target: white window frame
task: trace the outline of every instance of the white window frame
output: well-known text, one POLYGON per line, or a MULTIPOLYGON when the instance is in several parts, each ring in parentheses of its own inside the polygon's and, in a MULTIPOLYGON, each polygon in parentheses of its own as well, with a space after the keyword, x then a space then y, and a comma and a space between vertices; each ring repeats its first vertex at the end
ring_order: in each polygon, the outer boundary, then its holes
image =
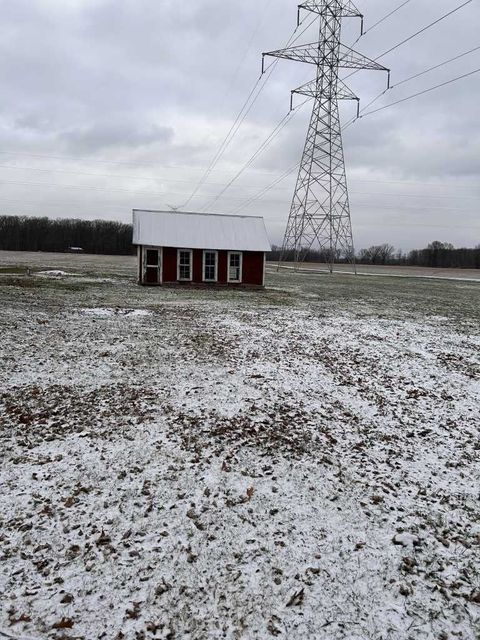
POLYGON ((163 284, 163 247, 143 245, 141 248, 142 260, 142 283, 147 285, 147 266, 152 267, 156 265, 147 265, 147 250, 153 250, 158 251, 158 263, 157 267, 158 271, 157 284, 163 284))
POLYGON ((239 251, 229 251, 227 258, 227 279, 228 283, 242 283, 243 277, 243 253, 239 251), (240 255, 239 266, 240 278, 237 280, 230 278, 230 259, 232 255, 240 255))
POLYGON ((193 278, 193 250, 189 249, 177 249, 177 280, 181 282, 192 282, 193 278), (190 254, 190 278, 180 278, 180 256, 182 252, 190 254))
POLYGON ((218 251, 214 250, 203 250, 202 271, 202 281, 208 283, 218 282, 218 262, 219 258, 218 255, 218 251), (207 279, 205 275, 206 261, 206 254, 215 254, 215 272, 214 279, 207 279))

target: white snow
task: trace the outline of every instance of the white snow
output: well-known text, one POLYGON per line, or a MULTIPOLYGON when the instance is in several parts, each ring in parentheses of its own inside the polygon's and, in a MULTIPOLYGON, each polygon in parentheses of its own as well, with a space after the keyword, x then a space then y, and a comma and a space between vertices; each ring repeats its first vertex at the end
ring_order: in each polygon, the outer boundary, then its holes
POLYGON ((35 273, 34 275, 38 276, 49 277, 63 277, 79 275, 70 273, 60 270, 46 270, 44 271, 40 271, 35 273))
POLYGON ((335 640, 475 640, 479 637, 480 550, 479 465, 480 385, 479 286, 393 281, 272 274, 265 293, 136 288, 126 276, 117 287, 89 285, 80 291, 53 287, 23 288, 0 279, 0 457, 0 629, 7 637, 44 639, 271 638, 335 640))
POLYGON ((152 311, 141 309, 132 309, 116 307, 117 308, 103 308, 100 307, 96 308, 89 308, 81 309, 80 313, 86 316, 107 317, 146 317, 152 315, 152 311))

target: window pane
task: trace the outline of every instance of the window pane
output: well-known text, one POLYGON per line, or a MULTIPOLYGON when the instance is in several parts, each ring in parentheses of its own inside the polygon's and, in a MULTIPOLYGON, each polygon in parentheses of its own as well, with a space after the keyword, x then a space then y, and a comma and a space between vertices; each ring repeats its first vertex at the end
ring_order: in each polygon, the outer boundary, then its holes
POLYGON ((159 261, 158 254, 158 250, 147 249, 146 256, 146 264, 152 266, 157 266, 159 261))
POLYGON ((204 280, 209 281, 216 281, 216 274, 217 254, 214 252, 205 252, 204 257, 204 280))
POLYGON ((241 253, 231 253, 229 259, 229 281, 241 281, 241 253))
POLYGON ((191 280, 191 253, 188 251, 179 251, 179 278, 185 280, 191 280))

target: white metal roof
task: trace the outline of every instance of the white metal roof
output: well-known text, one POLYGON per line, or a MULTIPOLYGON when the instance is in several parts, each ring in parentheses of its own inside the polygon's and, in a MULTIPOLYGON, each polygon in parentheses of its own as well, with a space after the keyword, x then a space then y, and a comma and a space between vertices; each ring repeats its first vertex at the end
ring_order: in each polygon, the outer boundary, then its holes
POLYGON ((263 218, 257 217, 164 211, 154 211, 133 209, 133 244, 140 245, 181 248, 223 250, 255 251, 266 252, 271 250, 263 218))

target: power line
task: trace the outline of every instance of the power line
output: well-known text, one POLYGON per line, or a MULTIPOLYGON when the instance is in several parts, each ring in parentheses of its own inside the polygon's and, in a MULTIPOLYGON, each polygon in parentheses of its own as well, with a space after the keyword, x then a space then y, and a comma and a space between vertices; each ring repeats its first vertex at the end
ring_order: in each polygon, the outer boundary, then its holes
POLYGON ((386 15, 364 31, 363 35, 365 35, 370 32, 400 10, 401 9, 412 0, 406 0, 397 7, 388 13, 386 15))
MULTIPOLYGON (((55 173, 93 177, 102 177, 120 179, 131 179, 158 182, 185 184, 190 184, 190 181, 186 180, 163 178, 151 178, 121 174, 104 174, 64 170, 49 168, 30 167, 13 165, 0 165, 0 169, 41 172, 46 173, 55 173)), ((395 181, 365 180, 351 178, 349 182, 384 184, 402 184, 441 187, 445 187, 444 184, 429 183, 417 181, 395 181)), ((223 187, 225 183, 221 182, 209 182, 208 185, 223 187)), ((242 188, 257 188, 259 185, 249 184, 242 184, 242 188)), ((459 185, 457 182, 455 188, 468 186, 465 184, 459 185)), ((261 172, 262 174, 271 175, 271 172, 261 172)), ((289 187, 282 187, 282 189, 289 190, 289 187)))
POLYGON ((259 148, 233 177, 213 199, 208 201, 206 205, 202 208, 202 212, 214 205, 219 199, 234 183, 243 173, 266 148, 291 118, 290 114, 286 114, 275 128, 271 134, 267 137, 259 148))
POLYGON ((268 0, 267 4, 264 10, 264 13, 261 20, 258 21, 249 41, 244 53, 239 63, 232 76, 232 78, 226 93, 227 96, 235 82, 239 72, 250 50, 254 40, 260 29, 263 25, 265 18, 268 13, 271 4, 273 0, 268 0))
MULTIPOLYGON (((153 162, 148 163, 144 162, 128 162, 98 159, 82 156, 71 156, 39 154, 35 154, 23 152, 7 150, 0 150, 0 155, 10 155, 24 157, 65 161, 83 162, 112 165, 123 165, 127 166, 156 168, 160 167, 165 170, 179 170, 177 169, 192 171, 204 171, 204 169, 187 165, 159 165, 153 162)), ((226 172, 215 169, 212 171, 224 173, 226 172)), ((272 172, 264 172, 268 174, 272 172)))
MULTIPOLYGON (((45 172, 49 172, 96 177, 101 177, 142 180, 156 182, 161 181, 165 182, 186 183, 191 183, 186 180, 170 180, 163 178, 149 178, 137 176, 102 174, 54 169, 45 169, 33 167, 20 167, 16 166, 0 165, 0 168, 45 172)), ((226 191, 254 161, 273 140, 290 120, 288 113, 280 122, 279 124, 245 165, 214 200, 215 203, 226 191)), ((441 63, 403 80, 391 86, 390 90, 446 65, 480 49, 480 45, 474 48, 460 54, 441 63)), ((362 113, 366 110, 389 90, 385 90, 379 94, 362 109, 362 113)), ((412 96, 403 100, 407 100, 422 94, 424 92, 420 92, 412 96)), ((210 183, 208 184, 220 186, 223 183, 210 183)), ((295 108, 300 109, 305 103, 305 102, 295 108)), ((436 87, 426 90, 426 92, 431 91, 436 87)), ((345 131, 348 125, 344 126, 345 131)), ((27 154, 36 157, 34 154, 27 154)), ((461 76, 460 79, 466 76, 461 76)))
POLYGON ((390 86, 392 89, 406 83, 411 81, 426 74, 430 72, 438 69, 450 63, 458 60, 476 51, 480 50, 480 46, 476 46, 476 47, 458 55, 443 62, 439 64, 429 68, 421 72, 406 78, 390 86))
MULTIPOLYGON (((244 204, 235 209, 230 213, 236 213, 244 208, 250 204, 261 198, 278 184, 290 175, 296 171, 297 171, 301 163, 297 162, 294 166, 290 168, 279 177, 276 179, 269 185, 263 189, 257 194, 248 199, 244 204)), ((354 119, 342 128, 345 130, 354 123, 356 119, 354 119)))
MULTIPOLYGON (((249 161, 247 161, 246 165, 230 182, 221 194, 217 197, 215 201, 236 181, 241 173, 246 170, 260 154, 273 140, 280 132, 281 129, 288 123, 287 116, 285 116, 270 135, 260 148, 249 161)), ((476 70, 468 74, 455 78, 447 82, 418 93, 376 110, 366 113, 362 117, 369 115, 376 112, 407 100, 409 100, 428 92, 446 85, 478 72, 480 70, 476 70)), ((431 68, 404 80, 392 86, 393 88, 407 82, 447 64, 467 55, 479 49, 480 47, 477 47, 468 51, 431 68)), ((394 49, 409 41, 416 36, 453 13, 459 10, 471 2, 473 0, 469 0, 461 5, 425 27, 421 30, 400 43, 393 48, 381 55, 385 55, 394 49)), ((77 161, 81 158, 64 156, 52 156, 36 154, 23 154, 16 152, 0 151, 2 153, 16 155, 27 155, 33 157, 38 157, 64 160, 69 159, 77 161)), ((407 1, 385 16, 366 31, 370 31, 385 20, 391 15, 400 9, 411 0, 407 0, 407 1)), ((117 164, 133 165, 137 166, 142 164, 140 163, 133 163, 104 160, 95 160, 87 159, 91 162, 96 162, 108 164, 117 164)), ((298 165, 295 166, 295 167, 287 172, 285 176, 283 175, 275 180, 273 185, 267 188, 267 192, 296 169, 298 165)), ((294 40, 295 43, 310 27, 315 21, 315 17, 307 26, 294 40)), ((153 178, 144 178, 136 176, 128 176, 128 178, 135 179, 151 180, 152 181, 157 180, 153 178)), ((362 110, 365 110, 386 92, 381 93, 362 110)), ((75 185, 51 185, 54 186, 58 186, 68 188, 80 188, 75 185)), ((167 193, 144 193, 144 194, 149 196, 164 195, 167 193)), ((90 175, 94 177, 102 174, 91 174, 76 172, 80 175, 90 175)), ((101 177, 118 177, 127 178, 127 176, 112 176, 104 175, 101 177)), ((129 190, 116 190, 121 192, 136 193, 129 190)), ((142 163, 146 166, 155 166, 154 164, 150 164, 142 163)), ((183 182, 179 180, 171 180, 171 182, 183 182)), ((259 196, 258 195, 249 200, 255 200, 259 196)), ((192 167, 191 170, 201 170, 192 167)), ((58 172, 66 173, 68 172, 58 170, 58 172)), ((179 167, 165 167, 168 168, 181 168, 179 167)), ((33 183, 19 183, 22 184, 35 184, 33 183)), ((42 169, 33 169, 36 170, 42 171, 42 169)), ((41 183, 33 186, 40 186, 41 183)), ((27 170, 32 168, 23 168, 27 170)), ((258 85, 260 78, 256 84, 258 85)), ((44 169, 43 169, 43 171, 49 171, 44 169)), ((108 191, 108 189, 104 189, 103 190, 108 191)), ((18 169, 22 169, 19 166, 18 169)), ((257 94, 256 98, 258 98, 257 94)))
POLYGON ((355 41, 351 46, 355 46, 359 41, 363 37, 380 25, 410 2, 412 0, 405 0, 405 1, 387 14, 362 33, 355 41))
POLYGON ((259 148, 242 167, 237 173, 213 199, 213 200, 203 207, 204 212, 209 207, 214 205, 220 198, 234 183, 244 172, 248 168, 252 165, 255 160, 260 156, 293 118, 296 114, 309 100, 306 100, 285 115, 269 136, 267 137, 259 148))
MULTIPOLYGON (((298 169, 299 163, 296 164, 258 193, 250 198, 243 204, 232 211, 233 214, 241 210, 250 204, 261 198, 278 184, 298 169)), ((388 107, 401 102, 412 99, 435 89, 473 74, 474 73, 478 73, 480 69, 475 71, 437 86, 404 99, 376 110, 374 110, 351 120, 343 127, 343 131, 353 124, 359 119, 388 107)), ((363 110, 365 110, 387 92, 389 90, 385 90, 373 99, 363 110)), ((449 63, 447 61, 441 65, 449 63)))
MULTIPOLYGON (((191 184, 191 181, 187 180, 172 179, 163 177, 159 178, 144 177, 121 174, 105 174, 66 170, 51 168, 46 168, 32 167, 13 165, 4 165, 0 164, 0 169, 38 172, 47 173, 54 173, 79 176, 92 177, 107 178, 127 180, 139 180, 158 183, 158 182, 173 183, 191 184)), ((218 186, 223 187, 225 183, 223 182, 208 182, 207 184, 211 186, 218 186)), ((245 187, 256 187, 259 185, 242 185, 245 187)))
MULTIPOLYGON (((408 181, 388 180, 384 181, 376 180, 363 180, 354 178, 350 180, 353 182, 365 183, 384 184, 414 185, 425 186, 429 186, 445 188, 446 187, 445 183, 440 184, 436 183, 432 183, 417 181, 408 181)), ((460 187, 466 187, 470 188, 479 186, 476 184, 472 184, 460 183, 460 184, 455 181, 454 188, 456 189, 460 187)))
MULTIPOLYGON (((255 160, 275 138, 290 120, 287 114, 281 121, 256 153, 251 157, 234 177, 216 197, 203 208, 205 211, 209 206, 213 206, 220 198, 255 160)), ((396 9, 373 25, 370 29, 371 30, 383 22, 411 0, 408 0, 396 9)), ((292 44, 300 38, 316 20, 315 17, 310 23, 295 39, 291 44, 292 44)), ((269 69, 277 64, 278 60, 277 58, 267 69, 269 69)), ((309 100, 307 100, 294 109, 302 108, 305 103, 309 100)))
POLYGON ((471 76, 480 72, 480 68, 475 69, 475 70, 434 86, 404 98, 396 101, 374 110, 368 112, 364 114, 359 116, 359 120, 360 119, 389 108, 404 102, 408 101, 448 85, 471 76))
MULTIPOLYGON (((472 2, 474 0, 465 0, 467 1, 458 6, 454 9, 444 14, 434 21, 430 23, 416 32, 373 59, 375 61, 377 61, 420 35, 439 23, 460 10, 472 2)), ((348 79, 359 72, 359 70, 356 70, 351 73, 347 75, 344 79, 348 79)))
POLYGON ((269 185, 265 187, 258 193, 250 198, 231 212, 232 213, 236 213, 243 209, 250 204, 261 198, 272 189, 295 171, 297 170, 300 164, 298 161, 294 166, 290 168, 286 171, 269 185))
MULTIPOLYGON (((439 23, 460 10, 472 2, 472 0, 467 0, 454 9, 446 13, 408 37, 378 56, 375 61, 391 52, 417 37, 439 23)), ((411 0, 407 0, 376 22, 369 30, 372 30, 384 22, 407 4, 411 0)), ((245 166, 226 186, 214 200, 213 203, 217 201, 233 183, 254 160, 250 159, 245 166)), ((373 99, 364 109, 365 110, 374 104, 387 91, 384 91, 373 99)), ((250 203, 259 197, 258 196, 246 202, 250 203)), ((278 183, 275 180, 274 185, 278 183)))
MULTIPOLYGON (((111 193, 121 193, 136 197, 140 196, 152 198, 164 197, 168 195, 183 195, 182 193, 168 190, 161 192, 146 192, 127 189, 111 188, 107 188, 94 186, 90 186, 67 184, 48 182, 18 181, 4 180, 0 180, 0 185, 13 185, 35 187, 41 187, 61 189, 71 189, 79 191, 91 191, 111 193)), ((243 201, 245 197, 227 197, 228 200, 237 201, 243 201)), ((199 195, 193 197, 202 198, 205 196, 199 195)))
MULTIPOLYGON (((405 79, 397 83, 392 85, 377 95, 365 106, 360 110, 359 115, 355 119, 363 117, 362 114, 371 106, 388 92, 399 86, 409 82, 432 71, 443 67, 452 62, 462 58, 471 53, 480 49, 480 45, 476 47, 458 55, 443 62, 405 79)), ((421 92, 407 99, 421 95, 421 92)), ((428 89, 427 91, 434 90, 432 89, 428 89)), ((449 81, 448 84, 453 81, 449 81)), ((373 114, 376 111, 372 111, 373 114)))
MULTIPOLYGON (((399 84, 403 84, 419 76, 446 65, 455 60, 465 56, 479 49, 479 46, 442 63, 404 80, 380 93, 363 108, 358 117, 348 122, 343 128, 344 131, 357 120, 396 105, 410 100, 432 91, 460 80, 480 72, 480 68, 435 86, 402 99, 390 104, 368 112, 363 114, 362 113, 375 103, 377 100, 399 84)), ((232 212, 236 213, 263 196, 297 169, 299 164, 295 165, 272 183, 257 194, 249 199, 242 205, 232 212)))
MULTIPOLYGON (((475 213, 476 209, 468 208, 456 208, 432 205, 433 206, 409 206, 383 205, 364 203, 356 203, 356 208, 382 211, 386 210, 401 211, 440 211, 463 212, 475 213)), ((91 211, 92 207, 91 202, 78 201, 58 202, 40 203, 37 201, 30 201, 22 199, 1 198, 0 203, 20 203, 24 205, 37 207, 39 209, 53 207, 88 207, 91 211)), ((94 209, 109 208, 113 208, 118 211, 122 204, 111 202, 102 202, 94 209)), ((282 204, 288 201, 270 199, 265 201, 274 204, 282 204)), ((284 221, 284 217, 272 218, 268 217, 268 221, 284 221)), ((393 196, 396 194, 388 194, 393 196)))
MULTIPOLYGON (((428 89, 416 93, 412 95, 374 110, 369 111, 350 121, 343 128, 344 131, 358 120, 368 116, 399 104, 408 101, 425 94, 471 76, 480 72, 480 68, 475 70, 434 86, 428 89)), ((255 201, 262 198, 263 196, 297 169, 298 169, 299 163, 296 164, 296 165, 288 170, 264 189, 254 196, 249 199, 242 205, 238 207, 234 210, 235 213, 239 211, 255 201)), ((375 102, 379 98, 386 93, 386 90, 373 99, 364 109, 365 110, 375 102)), ((448 61, 442 64, 447 64, 448 61)))
POLYGON ((454 9, 448 12, 402 41, 393 47, 378 56, 375 60, 383 57, 392 52, 401 46, 407 43, 439 23, 448 17, 459 11, 461 9, 474 1, 472 0, 466 0, 466 1, 454 9))
MULTIPOLYGON (((237 124, 241 119, 243 113, 258 86, 262 80, 262 76, 260 76, 255 83, 253 88, 249 94, 237 117, 234 122, 206 170, 195 187, 190 196, 182 207, 186 207, 196 194, 207 179, 229 143, 229 139, 237 124)), ((239 123, 243 122, 243 120, 239 123)))
MULTIPOLYGON (((218 150, 207 169, 194 189, 192 194, 182 206, 184 208, 188 205, 191 200, 198 192, 210 174, 225 152, 256 102, 275 69, 276 65, 275 63, 265 77, 265 72, 257 80, 254 86, 227 135, 221 144, 218 150), (259 90, 254 97, 255 91, 260 84, 259 90)), ((295 34, 302 23, 300 23, 295 29, 285 45, 289 46, 295 34)))

